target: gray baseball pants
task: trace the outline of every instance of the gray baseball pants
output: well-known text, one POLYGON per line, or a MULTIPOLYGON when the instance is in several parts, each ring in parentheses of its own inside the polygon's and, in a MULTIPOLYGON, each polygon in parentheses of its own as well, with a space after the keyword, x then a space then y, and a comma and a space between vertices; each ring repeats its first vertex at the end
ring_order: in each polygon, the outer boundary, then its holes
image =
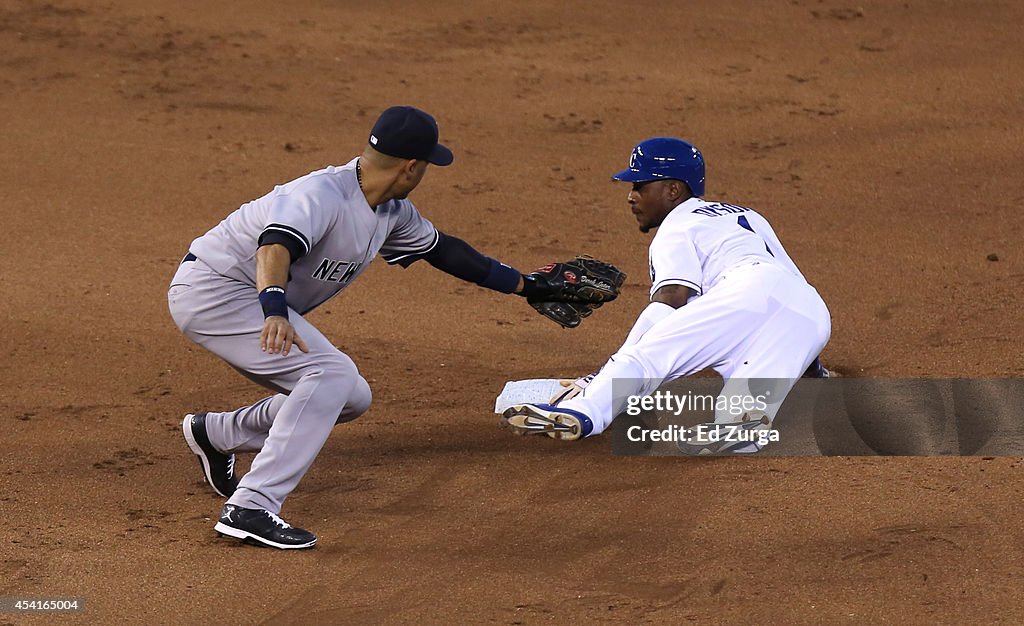
POLYGON ((191 340, 223 359, 247 378, 278 393, 235 411, 206 414, 207 433, 212 445, 225 453, 257 451, 249 472, 244 475, 228 503, 247 508, 262 508, 278 514, 287 496, 296 488, 323 446, 335 424, 355 419, 369 408, 372 397, 368 383, 360 375, 352 359, 338 349, 309 322, 292 310, 288 318, 311 351, 305 354, 294 345, 287 356, 266 353, 260 350, 260 336, 265 320, 254 286, 218 274, 200 260, 181 263, 168 290, 169 311, 179 329, 191 340))

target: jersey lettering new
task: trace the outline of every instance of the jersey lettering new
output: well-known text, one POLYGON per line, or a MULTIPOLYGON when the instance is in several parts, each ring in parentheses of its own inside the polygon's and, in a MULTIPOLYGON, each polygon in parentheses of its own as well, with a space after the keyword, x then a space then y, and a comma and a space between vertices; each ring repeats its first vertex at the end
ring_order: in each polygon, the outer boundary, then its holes
POLYGON ((660 226, 650 246, 649 258, 652 284, 651 295, 665 285, 681 285, 691 288, 697 297, 709 290, 730 269, 751 263, 763 263, 777 265, 803 279, 802 275, 788 255, 767 220, 755 211, 745 207, 695 198, 690 198, 671 211, 660 226))

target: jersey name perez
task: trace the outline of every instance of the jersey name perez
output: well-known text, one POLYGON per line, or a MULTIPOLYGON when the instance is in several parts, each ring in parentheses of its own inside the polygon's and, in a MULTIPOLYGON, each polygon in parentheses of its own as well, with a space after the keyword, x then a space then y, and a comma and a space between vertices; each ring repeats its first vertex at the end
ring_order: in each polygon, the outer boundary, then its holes
POLYGON ((709 203, 692 211, 692 213, 711 217, 716 217, 724 215, 729 215, 751 211, 751 209, 739 206, 722 203, 709 203))

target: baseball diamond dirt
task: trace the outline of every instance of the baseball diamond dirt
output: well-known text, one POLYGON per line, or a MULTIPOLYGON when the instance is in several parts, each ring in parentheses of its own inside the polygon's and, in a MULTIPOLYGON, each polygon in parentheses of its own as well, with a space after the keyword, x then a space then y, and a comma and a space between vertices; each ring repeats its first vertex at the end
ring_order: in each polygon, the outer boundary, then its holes
POLYGON ((795 0, 783 3, 696 0, 631 6, 602 0, 443 3, 320 1, 230 3, 156 0, 1 0, 0 5, 0 221, 0 316, 5 344, 0 482, 0 598, 83 598, 85 613, 37 616, 0 612, 0 623, 682 623, 1024 622, 1021 459, 1006 457, 851 457, 647 458, 614 456, 607 435, 576 442, 511 437, 490 411, 505 380, 584 375, 615 350, 648 300, 647 235, 638 232, 622 187, 610 182, 638 141, 658 134, 682 137, 699 146, 707 162, 707 196, 762 211, 833 315, 824 363, 848 377, 1015 378, 1024 376, 1022 212, 1024 5, 1016 2, 795 0), (299 553, 257 548, 217 536, 213 529, 223 501, 208 488, 180 433, 184 413, 245 406, 265 393, 181 335, 167 313, 167 286, 191 240, 243 203, 293 178, 358 155, 379 112, 401 103, 433 113, 456 162, 430 171, 411 198, 423 214, 445 231, 524 271, 583 252, 614 263, 630 275, 619 297, 572 330, 560 329, 520 300, 463 283, 420 262, 405 270, 377 261, 345 294, 311 314, 311 321, 356 362, 374 392, 373 405, 358 421, 338 426, 287 504, 287 518, 316 531, 319 545, 299 553))

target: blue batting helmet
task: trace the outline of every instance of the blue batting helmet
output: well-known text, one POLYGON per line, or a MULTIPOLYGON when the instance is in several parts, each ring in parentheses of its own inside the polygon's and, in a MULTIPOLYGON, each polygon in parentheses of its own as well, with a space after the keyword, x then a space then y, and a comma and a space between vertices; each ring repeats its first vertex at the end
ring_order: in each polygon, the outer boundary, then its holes
POLYGON ((629 182, 644 182, 667 179, 674 179, 687 183, 693 196, 703 196, 705 184, 705 162, 699 150, 688 142, 668 137, 655 137, 643 141, 634 148, 630 156, 628 168, 612 176, 614 180, 629 182))

